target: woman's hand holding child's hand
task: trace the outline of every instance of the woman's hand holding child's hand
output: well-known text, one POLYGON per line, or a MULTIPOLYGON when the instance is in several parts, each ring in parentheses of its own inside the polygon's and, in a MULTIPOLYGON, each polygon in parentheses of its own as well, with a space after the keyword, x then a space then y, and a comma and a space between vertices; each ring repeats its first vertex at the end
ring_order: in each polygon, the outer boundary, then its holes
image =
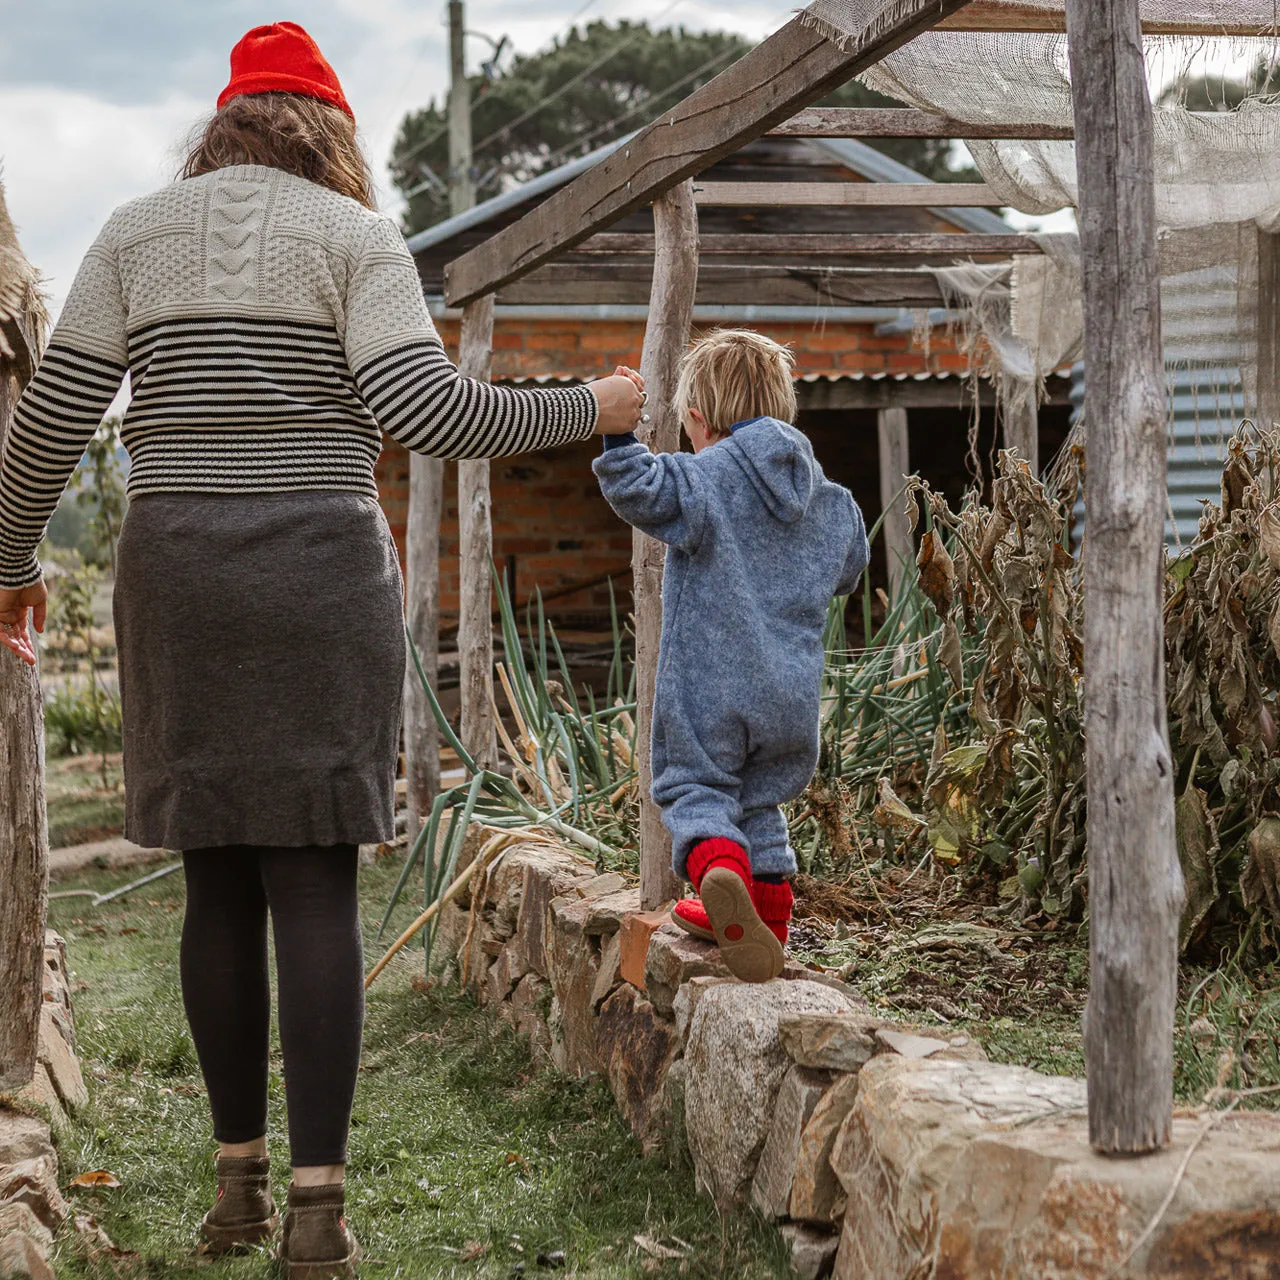
POLYGON ((593 381, 587 385, 596 397, 598 409, 595 433, 602 435, 619 435, 634 431, 639 423, 644 401, 644 380, 639 374, 620 365, 614 375, 593 381))

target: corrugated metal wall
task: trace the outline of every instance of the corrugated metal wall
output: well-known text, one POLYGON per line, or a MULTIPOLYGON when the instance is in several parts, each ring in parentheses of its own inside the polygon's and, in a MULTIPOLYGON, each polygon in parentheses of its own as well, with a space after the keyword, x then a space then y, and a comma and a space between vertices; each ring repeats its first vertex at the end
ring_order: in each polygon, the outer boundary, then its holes
MULTIPOLYGON (((1239 365, 1237 300, 1234 280, 1225 269, 1215 268, 1182 276, 1162 288, 1162 323, 1169 409, 1168 482, 1169 500, 1164 539, 1171 548, 1190 542, 1197 532, 1202 500, 1217 498, 1228 439, 1246 412, 1245 395, 1239 365)), ((1083 398, 1083 364, 1072 369, 1072 406, 1078 415, 1083 398)))

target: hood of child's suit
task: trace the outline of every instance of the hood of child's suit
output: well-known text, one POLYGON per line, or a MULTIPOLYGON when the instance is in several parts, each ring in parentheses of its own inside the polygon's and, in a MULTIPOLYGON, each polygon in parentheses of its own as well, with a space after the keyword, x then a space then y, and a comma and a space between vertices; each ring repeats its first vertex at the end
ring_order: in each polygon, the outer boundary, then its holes
POLYGON ((795 523, 803 517, 813 497, 817 483, 817 466, 810 441, 794 427, 768 416, 746 423, 734 431, 730 443, 746 473, 771 514, 784 523, 795 523))

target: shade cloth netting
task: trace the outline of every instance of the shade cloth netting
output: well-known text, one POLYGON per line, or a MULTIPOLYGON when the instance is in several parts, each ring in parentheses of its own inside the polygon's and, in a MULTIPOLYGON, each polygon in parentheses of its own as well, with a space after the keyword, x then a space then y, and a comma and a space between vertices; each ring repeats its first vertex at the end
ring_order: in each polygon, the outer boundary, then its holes
MULTIPOLYGON (((1280 232, 1280 97, 1249 95, 1233 111, 1193 112, 1160 92, 1202 67, 1275 63, 1280 47, 1274 38, 1144 37, 1149 82, 1158 105, 1154 113, 1155 187, 1167 359, 1195 367, 1240 370, 1249 411, 1256 411, 1256 338, 1258 235, 1280 232), (1228 288, 1237 296, 1235 332, 1223 332, 1220 295, 1228 288)), ((1040 32, 985 33, 934 29, 912 39, 858 77, 869 87, 918 108, 975 124, 1019 124, 1071 127, 1072 108, 1066 35, 1040 32)), ((945 296, 964 305, 990 338, 999 377, 1036 380, 1080 352, 1079 255, 1069 245, 1046 242, 1047 262, 1021 261, 1001 268, 947 267, 938 272, 945 296)), ((1041 215, 1078 204, 1073 141, 975 141, 966 142, 974 163, 1000 203, 1026 214, 1041 215)), ((838 44, 862 31, 881 6, 880 0, 814 0, 799 19, 838 44)), ((1166 0, 1143 0, 1144 17, 1177 17, 1181 6, 1166 0)))

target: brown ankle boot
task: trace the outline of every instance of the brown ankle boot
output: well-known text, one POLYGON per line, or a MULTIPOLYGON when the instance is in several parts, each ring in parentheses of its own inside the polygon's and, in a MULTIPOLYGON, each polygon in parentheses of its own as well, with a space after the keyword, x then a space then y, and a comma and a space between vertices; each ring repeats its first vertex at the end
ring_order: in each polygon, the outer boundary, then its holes
POLYGON ((220 1253, 259 1243, 273 1234, 279 1219, 269 1188, 269 1160, 265 1157, 220 1157, 215 1161, 218 1186, 215 1206, 205 1215, 202 1230, 211 1252, 220 1253))
POLYGON ((281 1243, 280 1254, 287 1280, 336 1280, 357 1275, 356 1265, 360 1257, 360 1248, 344 1217, 344 1186, 340 1183, 306 1187, 291 1184, 288 1190, 288 1206, 281 1243))

